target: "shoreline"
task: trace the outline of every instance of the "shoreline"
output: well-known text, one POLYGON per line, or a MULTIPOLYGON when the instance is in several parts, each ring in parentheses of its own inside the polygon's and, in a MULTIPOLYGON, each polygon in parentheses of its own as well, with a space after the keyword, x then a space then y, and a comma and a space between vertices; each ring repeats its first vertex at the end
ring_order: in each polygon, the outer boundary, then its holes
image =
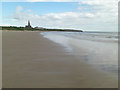
POLYGON ((117 82, 118 79, 112 75, 111 75, 104 73, 98 71, 90 65, 84 62, 81 62, 77 57, 73 55, 69 55, 66 51, 65 53, 64 47, 51 41, 46 38, 45 38, 38 32, 29 33, 27 32, 18 32, 18 31, 14 33, 10 32, 3 32, 3 88, 116 88, 118 87, 117 82))
POLYGON ((71 54, 76 56, 76 58, 81 59, 79 58, 83 57, 85 58, 80 61, 83 61, 94 66, 96 67, 94 68, 103 69, 101 70, 105 72, 108 71, 106 72, 116 73, 117 75, 118 71, 118 67, 117 63, 118 65, 117 51, 115 50, 118 50, 117 42, 112 42, 108 40, 109 43, 105 42, 102 38, 103 41, 102 41, 99 39, 94 40, 94 39, 90 38, 92 39, 87 39, 86 40, 87 36, 83 38, 82 39, 82 35, 81 38, 77 38, 82 34, 83 35, 85 36, 86 35, 81 33, 81 34, 76 35, 73 33, 72 35, 68 33, 69 34, 65 33, 55 32, 56 33, 52 32, 54 33, 49 32, 45 33, 47 32, 41 32, 41 36, 42 35, 46 38, 47 38, 53 42, 61 45, 65 47, 65 51, 69 52, 71 54), (101 47, 98 46, 100 45, 101 47), (108 62, 109 60, 109 64, 108 62), (111 52, 112 51, 114 52, 111 52))

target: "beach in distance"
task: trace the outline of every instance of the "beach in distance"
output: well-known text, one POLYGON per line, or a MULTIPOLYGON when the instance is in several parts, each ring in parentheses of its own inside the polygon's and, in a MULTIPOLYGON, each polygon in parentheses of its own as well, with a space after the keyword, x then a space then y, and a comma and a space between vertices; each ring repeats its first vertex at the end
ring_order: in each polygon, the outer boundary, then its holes
POLYGON ((10 32, 5 32, 5 30, 2 34, 2 49, 3 49, 2 53, 3 57, 2 63, 2 71, 3 69, 2 76, 2 87, 5 88, 118 88, 118 63, 117 49, 118 51, 117 42, 117 37, 116 33, 100 33, 78 32, 16 32, 18 31, 10 32))

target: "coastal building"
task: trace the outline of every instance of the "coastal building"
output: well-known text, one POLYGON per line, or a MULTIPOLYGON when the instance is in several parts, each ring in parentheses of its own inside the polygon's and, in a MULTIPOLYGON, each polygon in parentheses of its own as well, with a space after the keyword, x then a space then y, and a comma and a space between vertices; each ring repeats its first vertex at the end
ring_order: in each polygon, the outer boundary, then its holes
POLYGON ((28 19, 28 25, 25 26, 26 29, 31 29, 33 27, 30 25, 30 21, 28 19))
POLYGON ((35 27, 35 29, 39 29, 44 30, 46 28, 40 27, 35 27))

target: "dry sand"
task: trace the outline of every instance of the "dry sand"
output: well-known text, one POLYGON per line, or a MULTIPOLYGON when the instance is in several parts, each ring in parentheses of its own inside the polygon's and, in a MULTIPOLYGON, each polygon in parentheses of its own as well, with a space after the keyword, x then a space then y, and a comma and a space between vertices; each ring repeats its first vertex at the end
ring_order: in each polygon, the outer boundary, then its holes
POLYGON ((109 73, 104 73, 97 70, 91 66, 84 62, 80 62, 80 60, 73 55, 71 55, 66 52, 65 51, 63 47, 58 44, 54 43, 51 41, 45 38, 38 32, 3 32, 3 79, 2 77, 3 88, 117 88, 118 86, 118 80, 116 75, 113 75, 109 73))

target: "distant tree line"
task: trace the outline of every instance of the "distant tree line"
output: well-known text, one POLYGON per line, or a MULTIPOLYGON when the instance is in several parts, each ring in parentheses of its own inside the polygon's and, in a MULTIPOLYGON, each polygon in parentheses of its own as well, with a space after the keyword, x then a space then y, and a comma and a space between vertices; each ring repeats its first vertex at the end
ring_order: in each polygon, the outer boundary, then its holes
POLYGON ((20 27, 12 26, 0 26, 1 29, 2 27, 2 30, 10 30, 14 31, 12 30, 19 31, 67 31, 78 32, 82 32, 82 30, 78 30, 66 29, 53 29, 41 28, 43 29, 31 28, 20 27))

